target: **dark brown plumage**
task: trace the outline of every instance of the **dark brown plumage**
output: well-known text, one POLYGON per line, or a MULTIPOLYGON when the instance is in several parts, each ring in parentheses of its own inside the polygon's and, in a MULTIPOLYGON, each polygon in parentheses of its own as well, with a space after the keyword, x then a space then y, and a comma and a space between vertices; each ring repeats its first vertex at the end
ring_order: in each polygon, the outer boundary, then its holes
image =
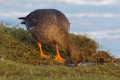
POLYGON ((44 43, 55 44, 56 52, 57 53, 56 56, 55 60, 59 62, 63 63, 66 61, 62 58, 61 58, 59 53, 58 50, 58 43, 65 48, 69 55, 72 60, 77 64, 81 62, 82 60, 82 55, 78 53, 78 51, 73 44, 73 43, 69 36, 70 24, 68 20, 65 15, 61 12, 57 10, 53 9, 38 9, 32 12, 28 15, 25 17, 18 18, 21 19, 25 20, 21 23, 24 24, 25 24, 28 30, 34 38, 38 41, 38 45, 40 49, 40 53, 44 58, 48 58, 48 56, 44 54, 43 54, 41 46, 43 42, 44 43), (60 61, 59 60, 60 57, 60 61))

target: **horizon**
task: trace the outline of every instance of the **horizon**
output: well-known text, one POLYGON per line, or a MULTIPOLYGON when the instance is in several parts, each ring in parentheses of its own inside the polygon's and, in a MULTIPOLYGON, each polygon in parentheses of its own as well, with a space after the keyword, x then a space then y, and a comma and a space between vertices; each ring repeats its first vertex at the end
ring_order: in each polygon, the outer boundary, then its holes
MULTIPOLYGON (((86 34, 90 37, 95 40, 99 43, 101 47, 98 49, 103 50, 110 51, 112 55, 116 57, 116 58, 120 58, 120 19, 120 1, 118 0, 116 0, 116 2, 113 0, 74 0, 76 1, 70 0, 43 0, 45 1, 39 0, 33 0, 35 1, 29 0, 0 0, 0 22, 2 22, 8 26, 10 27, 19 23, 21 21, 16 18, 21 17, 23 17, 27 15, 32 11, 36 9, 51 8, 59 10, 65 14, 69 20, 71 24, 71 27, 70 32, 78 34, 86 34)), ((20 25, 21 27, 25 29, 27 27, 20 25)))

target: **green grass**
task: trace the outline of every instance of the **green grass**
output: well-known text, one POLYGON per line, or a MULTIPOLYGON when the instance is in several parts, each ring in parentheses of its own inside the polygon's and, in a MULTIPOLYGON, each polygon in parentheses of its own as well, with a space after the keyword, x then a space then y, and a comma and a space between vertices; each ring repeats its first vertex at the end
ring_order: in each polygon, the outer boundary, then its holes
POLYGON ((115 66, 115 65, 110 64, 102 65, 93 65, 95 66, 91 65, 78 67, 68 67, 60 65, 46 65, 42 64, 38 65, 28 64, 17 63, 9 60, 3 60, 5 59, 1 60, 0 61, 0 79, 3 80, 42 80, 40 79, 47 80, 120 80, 120 65, 115 66))
MULTIPOLYGON (((0 25, 0 80, 120 80, 120 65, 109 64, 99 65, 92 65, 77 67, 70 67, 64 66, 59 64, 54 61, 54 52, 53 47, 49 46, 43 45, 44 52, 49 54, 52 56, 51 60, 45 60, 40 58, 39 55, 39 50, 35 41, 35 40, 30 37, 28 32, 22 29, 11 28, 7 28, 3 25, 0 25)), ((60 51, 64 53, 64 49, 63 51, 61 47, 60 51)))

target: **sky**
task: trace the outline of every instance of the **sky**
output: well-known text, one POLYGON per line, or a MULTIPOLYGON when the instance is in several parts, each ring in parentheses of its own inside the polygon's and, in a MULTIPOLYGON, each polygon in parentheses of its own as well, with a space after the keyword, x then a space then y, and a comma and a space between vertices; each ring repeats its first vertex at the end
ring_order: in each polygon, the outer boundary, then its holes
MULTIPOLYGON (((118 58, 120 58, 120 0, 0 0, 0 22, 2 22, 10 27, 19 23, 20 21, 16 18, 25 16, 27 15, 32 11, 36 9, 42 9, 47 8, 47 9, 51 8, 59 10, 65 14, 69 20, 69 21, 71 24, 70 32, 77 34, 86 34, 96 41, 100 44, 100 50, 105 50, 110 51, 112 55, 118 58)), ((22 25, 19 26, 25 29, 26 27, 22 25)))

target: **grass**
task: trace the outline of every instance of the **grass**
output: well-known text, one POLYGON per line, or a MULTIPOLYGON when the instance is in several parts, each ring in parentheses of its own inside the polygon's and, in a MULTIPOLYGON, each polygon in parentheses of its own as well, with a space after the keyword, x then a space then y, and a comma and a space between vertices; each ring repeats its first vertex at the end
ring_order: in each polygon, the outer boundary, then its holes
POLYGON ((9 60, 1 60, 0 63, 1 64, 0 67, 0 79, 5 80, 42 80, 40 79, 47 80, 120 80, 120 65, 116 66, 111 64, 99 65, 94 65, 93 67, 93 65, 77 67, 67 67, 59 65, 46 65, 42 64, 38 65, 28 64, 17 63, 9 60))
MULTIPOLYGON (((54 52, 52 47, 50 46, 43 45, 44 51, 52 56, 52 59, 48 61, 48 60, 41 59, 39 56, 39 50, 37 46, 37 44, 34 39, 30 38, 29 33, 26 31, 22 29, 11 28, 7 28, 3 25, 0 25, 0 80, 120 80, 120 65, 109 64, 99 65, 90 65, 78 67, 69 67, 63 66, 57 63, 53 60, 54 56, 53 54, 54 52)), ((64 50, 61 50, 61 52, 64 52, 64 50)))

